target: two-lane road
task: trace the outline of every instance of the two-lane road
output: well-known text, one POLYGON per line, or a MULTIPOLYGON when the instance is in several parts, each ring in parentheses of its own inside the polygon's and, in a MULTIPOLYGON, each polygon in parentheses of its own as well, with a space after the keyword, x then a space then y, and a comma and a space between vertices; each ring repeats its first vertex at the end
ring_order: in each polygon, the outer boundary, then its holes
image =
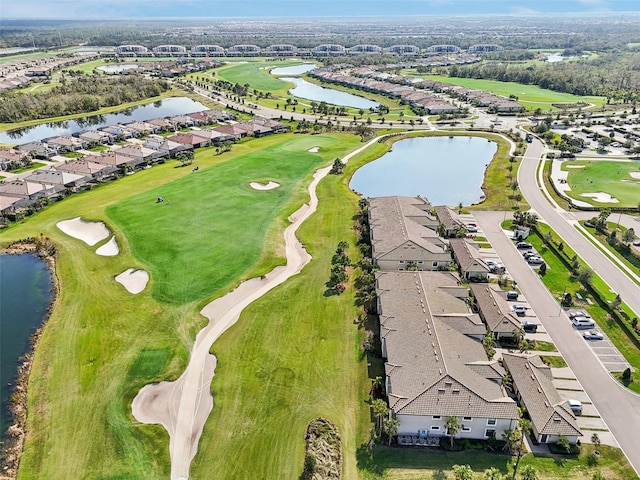
POLYGON ((574 227, 576 219, 572 213, 559 210, 547 200, 537 182, 537 168, 539 159, 544 152, 544 144, 535 138, 528 148, 521 164, 518 174, 518 182, 523 195, 532 208, 563 240, 567 244, 607 283, 612 290, 619 294, 624 302, 631 307, 636 314, 640 315, 640 287, 633 281, 617 266, 574 227))

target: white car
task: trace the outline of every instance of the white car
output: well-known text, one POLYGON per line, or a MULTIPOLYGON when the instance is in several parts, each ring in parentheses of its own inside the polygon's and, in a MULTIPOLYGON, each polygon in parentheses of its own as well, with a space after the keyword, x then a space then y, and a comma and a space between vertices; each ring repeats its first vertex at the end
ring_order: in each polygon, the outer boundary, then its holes
POLYGON ((511 310, 519 316, 521 316, 526 315, 527 309, 527 307, 523 305, 512 305, 511 308, 511 310))
POLYGON ((587 340, 603 340, 604 336, 601 332, 597 331, 588 331, 583 334, 583 338, 587 340))

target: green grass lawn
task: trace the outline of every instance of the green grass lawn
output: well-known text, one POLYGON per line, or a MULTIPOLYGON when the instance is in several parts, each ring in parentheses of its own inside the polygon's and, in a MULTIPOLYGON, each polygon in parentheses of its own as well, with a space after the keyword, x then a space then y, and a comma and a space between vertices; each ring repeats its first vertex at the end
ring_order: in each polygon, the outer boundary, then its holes
POLYGON ((257 61, 253 62, 234 64, 229 64, 216 70, 217 78, 242 85, 248 84, 251 86, 250 90, 255 89, 266 92, 278 92, 286 94, 286 91, 292 84, 274 77, 269 74, 270 68, 282 67, 301 64, 301 61, 270 62, 264 61, 257 61))
MULTIPOLYGON (((484 471, 493 466, 510 479, 513 472, 512 464, 515 459, 507 455, 490 453, 480 450, 468 450, 460 452, 447 452, 439 450, 400 448, 391 448, 378 446, 371 449, 361 445, 357 453, 362 480, 413 480, 453 478, 452 464, 470 465, 474 472, 474 480, 480 480, 484 471)), ((596 465, 590 465, 589 455, 594 451, 592 445, 583 445, 581 454, 576 456, 553 455, 549 456, 527 454, 520 462, 519 473, 524 465, 532 465, 537 471, 539 480, 588 479, 597 471, 601 472, 607 480, 617 479, 624 480, 638 478, 620 450, 604 445, 600 446, 601 455, 596 465)))
POLYGON ((568 103, 585 102, 601 107, 605 100, 604 97, 584 96, 580 96, 543 89, 537 86, 491 80, 467 78, 460 78, 437 75, 418 75, 414 69, 409 69, 402 72, 404 74, 432 80, 450 84, 459 85, 472 89, 483 90, 507 97, 513 95, 518 96, 518 102, 523 105, 526 109, 532 111, 538 108, 545 110, 554 109, 552 103, 568 103))
MULTIPOLYGON (((109 207, 107 213, 122 229, 135 257, 148 266, 153 280, 153 294, 156 298, 175 303, 183 303, 204 298, 241 277, 246 270, 258 260, 265 242, 280 242, 271 231, 273 219, 293 195, 300 199, 306 189, 306 177, 321 164, 338 156, 347 149, 356 147, 358 140, 353 137, 342 137, 316 136, 312 137, 292 137, 287 141, 241 157, 213 168, 199 171, 182 179, 124 200, 109 207), (281 187, 268 191, 256 191, 249 186, 250 181, 269 180, 279 183, 281 187), (313 146, 321 146, 320 154, 306 152, 313 146), (155 203, 158 196, 165 198, 162 204, 155 203), (198 265, 210 265, 207 269, 197 268, 198 265)), ((265 266, 269 268, 283 258, 274 258, 265 266)))
MULTIPOLYGON (((273 266, 279 260, 280 236, 287 216, 306 200, 302 181, 317 164, 343 155, 360 143, 357 137, 342 135, 299 136, 291 134, 267 137, 233 146, 233 151, 216 157, 211 149, 196 152, 196 161, 201 170, 193 175, 190 168, 175 168, 178 162, 169 162, 89 191, 73 195, 0 232, 0 244, 41 234, 52 239, 57 247, 57 276, 62 288, 36 353, 28 390, 27 435, 19 478, 166 478, 169 472, 168 437, 161 427, 140 425, 131 417, 130 402, 139 389, 149 382, 175 379, 183 371, 193 339, 205 321, 198 313, 205 300, 224 292, 219 284, 212 283, 207 290, 198 285, 207 269, 221 275, 227 266, 202 262, 178 266, 176 283, 188 283, 182 278, 192 274, 193 289, 202 295, 198 299, 190 290, 178 302, 160 301, 151 292, 162 291, 152 273, 151 288, 133 297, 112 279, 129 267, 152 269, 141 256, 146 250, 124 236, 129 227, 108 217, 107 210, 125 209, 132 194, 141 198, 153 191, 151 210, 157 189, 169 188, 174 204, 156 206, 167 210, 186 202, 175 182, 194 197, 208 194, 192 187, 193 176, 203 174, 211 190, 233 188, 229 166, 237 163, 238 211, 230 201, 217 205, 200 204, 196 209, 182 209, 183 218, 167 217, 183 226, 179 236, 185 243, 205 223, 200 217, 237 217, 252 214, 244 197, 267 193, 242 189, 254 173, 262 179, 273 177, 294 185, 285 188, 289 197, 275 201, 264 213, 261 227, 269 236, 264 245, 255 242, 256 251, 234 252, 254 258, 239 275, 254 275, 273 266), (64 235, 55 225, 58 221, 79 216, 87 220, 104 220, 116 235, 121 249, 117 257, 100 257, 80 241, 64 235), (322 146, 317 161, 302 158, 295 153, 317 145, 322 146), (281 170, 255 166, 242 159, 248 155, 257 164, 275 161, 281 170), (279 144, 280 157, 304 164, 291 169, 274 157, 279 144), (254 154, 264 148, 270 153, 262 157, 254 154)), ((355 443, 356 422, 364 421, 358 412, 360 386, 367 376, 355 352, 357 331, 352 325, 352 300, 348 295, 329 298, 321 330, 329 353, 340 352, 342 356, 324 358, 314 357, 319 375, 328 375, 324 382, 299 383, 294 398, 320 398, 326 394, 326 386, 341 383, 347 374, 353 376, 341 393, 335 391, 336 412, 345 416, 334 420, 344 429, 345 442, 355 443)), ((336 196, 316 225, 306 230, 305 245, 320 245, 313 253, 327 262, 335 250, 336 238, 350 237, 353 201, 336 196), (325 233, 325 229, 336 228, 323 250, 323 238, 316 239, 315 228, 325 233), (326 221, 336 215, 335 223, 326 221)), ((274 371, 285 360, 296 341, 306 346, 320 341, 311 326, 318 318, 319 309, 290 308, 274 299, 284 322, 279 333, 286 341, 269 343, 268 350, 274 371), (301 328, 286 337, 290 322, 300 322, 301 328)), ((144 240, 170 256, 177 252, 166 247, 167 236, 176 232, 158 229, 144 240)), ((236 231, 232 230, 201 238, 206 246, 218 250, 221 243, 234 244, 236 231)), ((278 438, 264 456, 291 454, 278 438)), ((295 298, 303 306, 308 291, 308 284, 295 298)), ((263 423, 265 411, 256 411, 252 423, 263 423)), ((302 467, 302 457, 291 461, 291 472, 302 467)), ((325 280, 320 268, 314 277, 320 286, 325 280)), ((214 445, 219 436, 218 430, 208 430, 214 445)), ((231 363, 227 357, 219 365, 223 372, 231 363)), ((228 352, 240 347, 225 339, 228 352)), ((304 443, 302 433, 297 447, 301 453, 304 443)), ((246 427, 246 419, 239 419, 238 429, 246 427)), ((256 405, 251 397, 245 397, 247 404, 256 405)), ((243 246, 253 248, 250 240, 243 246)), ((305 424, 295 427, 303 432, 305 424)), ((225 459, 232 465, 234 457, 225 459)), ((220 370, 218 379, 225 380, 220 370)))
POLYGON ((577 200, 590 203, 596 206, 636 207, 640 196, 640 166, 635 162, 601 161, 580 160, 563 163, 562 169, 569 172, 567 181, 572 190, 565 193, 577 200), (604 192, 619 200, 617 203, 602 203, 590 198, 581 196, 582 193, 604 192), (582 166, 585 168, 566 168, 571 166, 582 166), (634 178, 630 173, 635 173, 638 178, 634 178))
POLYGON ((22 167, 11 171, 11 173, 16 174, 23 173, 28 171, 37 169, 45 166, 46 164, 39 162, 33 162, 28 166, 22 167))
POLYGON ((301 475, 304 458, 304 436, 307 423, 318 415, 327 418, 338 426, 343 442, 344 478, 357 479, 356 449, 360 438, 368 431, 369 419, 367 397, 367 361, 360 356, 358 340, 362 334, 352 322, 357 315, 352 288, 339 296, 324 296, 331 258, 339 241, 344 240, 350 244, 349 255, 356 260, 355 241, 351 218, 357 207, 357 198, 347 190, 341 176, 329 176, 321 183, 318 191, 320 200, 319 210, 300 228, 300 238, 314 259, 301 273, 249 307, 236 327, 226 333, 212 349, 220 361, 212 385, 215 406, 200 443, 200 451, 192 466, 192 478, 252 479, 256 478, 293 479, 301 475))

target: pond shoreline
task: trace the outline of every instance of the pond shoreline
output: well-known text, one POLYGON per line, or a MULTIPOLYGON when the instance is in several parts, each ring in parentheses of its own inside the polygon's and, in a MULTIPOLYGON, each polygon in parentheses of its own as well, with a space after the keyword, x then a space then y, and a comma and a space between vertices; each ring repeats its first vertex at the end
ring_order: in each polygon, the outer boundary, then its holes
POLYGON ((36 352, 43 332, 51 317, 51 313, 58 297, 59 289, 59 283, 56 273, 56 248, 48 238, 40 238, 29 238, 16 241, 0 251, 0 255, 9 255, 34 254, 44 261, 50 274, 52 282, 51 296, 47 312, 40 325, 29 338, 27 351, 20 359, 9 403, 10 425, 4 432, 0 432, 0 457, 3 463, 3 470, 0 474, 0 479, 16 479, 22 454, 26 432, 27 406, 27 389, 34 356, 36 352))

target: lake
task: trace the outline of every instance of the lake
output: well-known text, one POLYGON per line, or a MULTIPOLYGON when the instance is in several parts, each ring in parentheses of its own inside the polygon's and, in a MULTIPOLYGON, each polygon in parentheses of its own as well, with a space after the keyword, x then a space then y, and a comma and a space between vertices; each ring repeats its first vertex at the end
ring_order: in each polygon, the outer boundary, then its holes
POLYGON ((481 188, 483 182, 485 167, 489 164, 497 150, 497 144, 480 137, 459 136, 449 137, 420 137, 401 140, 394 143, 391 151, 358 169, 350 181, 350 188, 366 197, 391 196, 424 196, 434 205, 446 205, 455 206, 459 204, 468 205, 479 202, 483 194, 481 188))
POLYGON ((270 74, 275 75, 293 75, 291 76, 301 75, 310 71, 318 67, 314 64, 302 64, 286 67, 282 67, 274 68, 270 70, 270 74))
POLYGON ((207 110, 206 106, 201 103, 186 97, 172 97, 163 100, 135 107, 128 108, 118 112, 101 115, 96 115, 60 122, 42 124, 32 127, 0 133, 0 143, 18 143, 22 144, 62 135, 71 135, 78 132, 95 129, 114 124, 150 120, 156 118, 207 110))
POLYGON ((549 53, 548 52, 546 61, 550 63, 554 63, 563 61, 565 59, 564 58, 561 53, 555 53, 549 53))
POLYGON ((20 255, 0 255, 0 397, 1 401, 0 430, 3 434, 8 426, 9 417, 8 402, 12 391, 10 385, 15 379, 19 362, 19 358, 27 352, 30 337, 41 324, 47 314, 47 309, 51 301, 52 289, 51 277, 46 264, 43 260, 32 254, 22 254, 20 255))
POLYGON ((127 70, 136 69, 140 66, 136 64, 119 64, 117 65, 105 65, 97 67, 97 69, 106 73, 120 73, 127 70))
POLYGON ((300 98, 311 100, 318 102, 325 102, 332 105, 352 107, 362 109, 376 108, 378 103, 359 96, 329 88, 327 88, 311 83, 303 79, 294 77, 287 78, 280 78, 281 80, 294 83, 295 87, 289 91, 289 93, 300 98))

